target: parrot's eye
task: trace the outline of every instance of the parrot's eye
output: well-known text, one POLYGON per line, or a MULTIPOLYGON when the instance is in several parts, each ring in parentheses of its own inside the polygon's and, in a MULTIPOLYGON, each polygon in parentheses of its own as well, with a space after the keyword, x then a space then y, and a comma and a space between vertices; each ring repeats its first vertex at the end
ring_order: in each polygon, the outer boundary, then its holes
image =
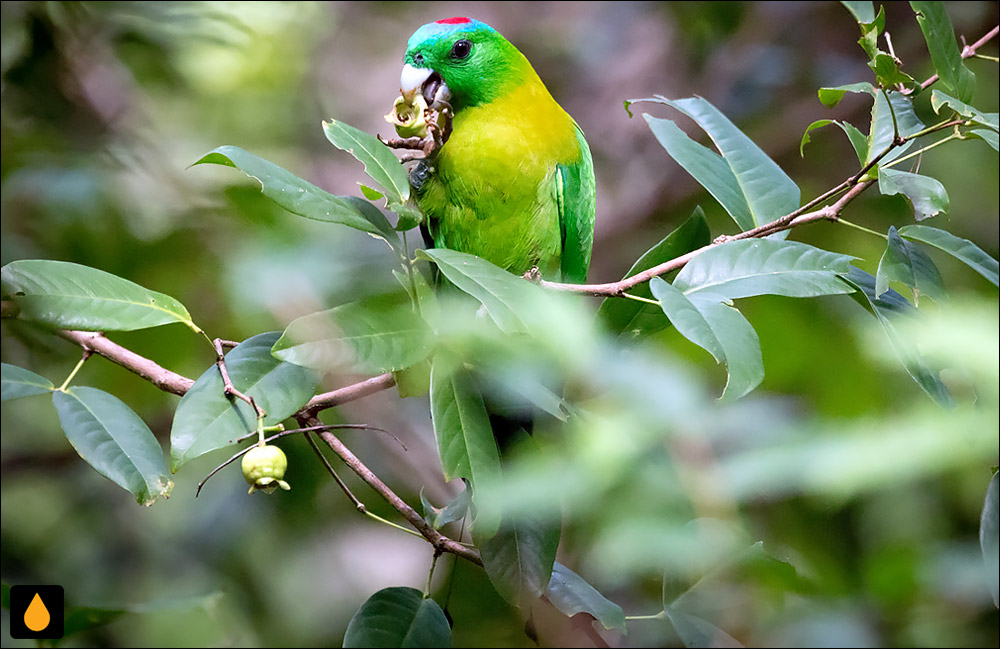
POLYGON ((472 44, 468 39, 463 39, 456 42, 453 46, 451 52, 451 56, 456 59, 464 59, 468 57, 471 52, 472 44))
POLYGON ((422 54, 418 53, 416 53, 413 58, 414 58, 414 62, 418 65, 422 65, 424 60, 424 58, 422 54))

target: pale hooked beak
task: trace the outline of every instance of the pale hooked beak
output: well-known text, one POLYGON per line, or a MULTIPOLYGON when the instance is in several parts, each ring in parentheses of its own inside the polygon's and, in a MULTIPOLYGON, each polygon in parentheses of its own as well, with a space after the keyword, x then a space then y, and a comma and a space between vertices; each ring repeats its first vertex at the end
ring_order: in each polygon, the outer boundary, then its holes
POLYGON ((437 110, 449 105, 451 94, 449 89, 438 74, 432 70, 423 68, 416 68, 409 64, 405 64, 401 73, 400 84, 401 94, 408 102, 412 102, 414 95, 418 90, 422 93, 429 108, 437 110))

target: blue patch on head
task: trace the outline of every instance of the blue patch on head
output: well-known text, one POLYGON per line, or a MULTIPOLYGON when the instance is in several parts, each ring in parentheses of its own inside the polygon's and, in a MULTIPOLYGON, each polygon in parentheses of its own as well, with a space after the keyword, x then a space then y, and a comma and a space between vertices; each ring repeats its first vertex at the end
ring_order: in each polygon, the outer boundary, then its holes
POLYGON ((423 25, 409 39, 407 45, 407 51, 441 38, 445 38, 454 33, 459 32, 480 31, 484 30, 495 32, 493 28, 479 20, 469 20, 468 22, 454 23, 448 23, 434 22, 423 25))

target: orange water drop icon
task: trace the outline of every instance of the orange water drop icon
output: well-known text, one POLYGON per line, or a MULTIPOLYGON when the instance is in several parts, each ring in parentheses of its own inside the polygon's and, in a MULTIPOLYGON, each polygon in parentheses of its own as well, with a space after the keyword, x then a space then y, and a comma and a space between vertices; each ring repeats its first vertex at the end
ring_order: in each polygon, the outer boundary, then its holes
POLYGON ((48 610, 37 592, 33 598, 24 614, 24 621, 27 628, 34 632, 41 632, 49 625, 51 618, 48 610))

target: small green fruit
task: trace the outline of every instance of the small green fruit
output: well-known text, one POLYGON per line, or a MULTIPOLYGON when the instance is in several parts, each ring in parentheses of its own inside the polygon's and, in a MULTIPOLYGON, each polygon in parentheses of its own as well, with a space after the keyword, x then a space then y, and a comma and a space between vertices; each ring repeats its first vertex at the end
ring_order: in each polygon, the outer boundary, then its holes
POLYGON ((283 490, 290 490, 290 486, 283 479, 287 466, 287 458, 280 448, 260 443, 245 454, 241 464, 244 477, 250 485, 249 493, 259 490, 270 494, 280 486, 283 490))
POLYGON ((425 137, 427 133, 427 126, 424 115, 427 108, 426 100, 418 92, 412 103, 401 96, 396 99, 392 111, 385 116, 386 121, 394 125, 398 135, 403 138, 414 137, 425 137))

